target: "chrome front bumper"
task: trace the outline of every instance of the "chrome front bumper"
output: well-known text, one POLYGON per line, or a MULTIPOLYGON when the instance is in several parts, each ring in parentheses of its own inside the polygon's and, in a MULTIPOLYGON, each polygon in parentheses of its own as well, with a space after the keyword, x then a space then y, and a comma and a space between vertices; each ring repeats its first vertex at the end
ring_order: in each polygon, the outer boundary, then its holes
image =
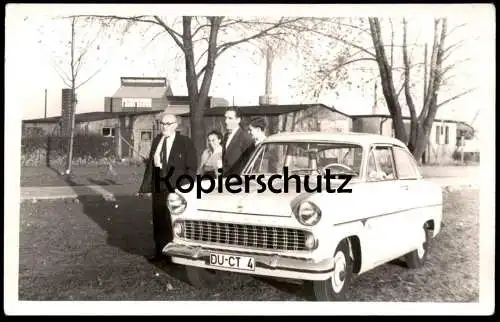
POLYGON ((163 253, 171 257, 173 263, 190 266, 248 274, 291 279, 308 280, 325 280, 331 277, 334 265, 333 258, 330 258, 319 261, 305 258, 288 257, 275 254, 264 254, 249 252, 227 250, 218 248, 212 248, 197 246, 192 246, 172 242, 164 247, 163 253), (251 271, 235 269, 223 267, 215 267, 209 264, 209 259, 211 253, 251 257, 255 258, 255 270, 251 271))

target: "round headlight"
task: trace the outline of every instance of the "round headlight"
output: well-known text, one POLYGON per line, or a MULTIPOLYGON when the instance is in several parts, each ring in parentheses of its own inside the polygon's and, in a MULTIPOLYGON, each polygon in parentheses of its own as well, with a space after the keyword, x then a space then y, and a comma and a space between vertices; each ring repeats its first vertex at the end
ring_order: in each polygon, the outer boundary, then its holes
POLYGON ((296 209, 295 214, 298 221, 302 224, 308 226, 312 226, 318 223, 321 218, 321 212, 319 208, 313 203, 309 201, 305 201, 300 203, 296 209))
POLYGON ((171 214, 175 215, 179 215, 183 213, 187 205, 187 203, 185 199, 180 195, 176 193, 170 193, 167 198, 167 206, 171 214))

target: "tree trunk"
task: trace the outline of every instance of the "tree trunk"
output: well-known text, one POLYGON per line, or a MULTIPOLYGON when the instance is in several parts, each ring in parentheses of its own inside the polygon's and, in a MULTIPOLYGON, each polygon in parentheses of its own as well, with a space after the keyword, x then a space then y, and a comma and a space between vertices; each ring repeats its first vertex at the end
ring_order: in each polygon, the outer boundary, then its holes
POLYGON ((393 121, 393 126, 396 138, 402 141, 406 144, 408 143, 408 139, 406 131, 404 127, 402 116, 401 107, 397 98, 396 92, 394 85, 392 74, 387 58, 384 47, 384 44, 382 40, 379 20, 376 18, 369 18, 372 41, 375 48, 375 54, 380 73, 382 89, 383 94, 386 100, 387 106, 393 121))
POLYGON ((198 158, 200 158, 201 154, 205 147, 205 134, 204 113, 204 109, 207 103, 207 98, 203 98, 200 96, 197 101, 192 102, 190 106, 191 112, 190 124, 191 126, 191 137, 194 143, 195 148, 197 152, 198 158))
POLYGON ((415 158, 419 165, 421 165, 421 162, 423 154, 427 146, 428 141, 427 140, 429 136, 429 133, 424 133, 421 126, 417 126, 417 137, 418 137, 415 141, 415 145, 413 149, 414 150, 410 150, 415 158))

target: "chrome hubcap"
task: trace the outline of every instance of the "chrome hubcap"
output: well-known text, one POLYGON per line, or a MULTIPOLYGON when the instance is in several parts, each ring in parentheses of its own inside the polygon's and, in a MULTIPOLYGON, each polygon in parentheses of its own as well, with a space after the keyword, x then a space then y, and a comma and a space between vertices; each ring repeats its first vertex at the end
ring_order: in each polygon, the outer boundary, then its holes
POLYGON ((334 260, 334 269, 332 279, 331 277, 332 282, 332 286, 335 293, 339 293, 342 289, 344 285, 346 276, 346 265, 347 267, 346 259, 343 253, 344 252, 339 252, 335 255, 334 260))

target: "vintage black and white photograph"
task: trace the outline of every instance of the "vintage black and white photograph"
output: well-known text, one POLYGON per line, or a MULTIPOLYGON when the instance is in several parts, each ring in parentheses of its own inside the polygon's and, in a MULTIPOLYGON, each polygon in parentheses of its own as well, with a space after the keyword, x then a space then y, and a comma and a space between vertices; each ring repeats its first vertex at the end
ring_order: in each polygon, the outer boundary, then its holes
POLYGON ((491 315, 494 311, 495 218, 494 213, 495 12, 493 4, 390 5, 276 4, 10 4, 6 7, 5 116, 5 312, 10 315, 98 314, 255 315, 434 315, 491 315))

